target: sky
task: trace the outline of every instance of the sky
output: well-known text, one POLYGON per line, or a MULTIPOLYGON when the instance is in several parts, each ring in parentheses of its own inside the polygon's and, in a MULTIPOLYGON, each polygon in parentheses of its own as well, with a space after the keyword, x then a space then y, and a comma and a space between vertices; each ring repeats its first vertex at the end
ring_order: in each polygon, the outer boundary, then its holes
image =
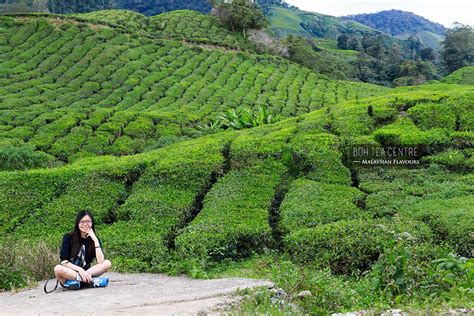
POLYGON ((395 9, 412 12, 434 22, 442 24, 446 27, 451 27, 453 22, 458 22, 474 26, 474 1, 470 0, 459 0, 443 1, 435 0, 431 1, 421 0, 400 0, 396 1, 390 0, 365 0, 361 1, 349 0, 286 0, 286 2, 299 8, 302 10, 315 12, 335 16, 339 16, 364 13, 373 13, 385 10, 395 9))

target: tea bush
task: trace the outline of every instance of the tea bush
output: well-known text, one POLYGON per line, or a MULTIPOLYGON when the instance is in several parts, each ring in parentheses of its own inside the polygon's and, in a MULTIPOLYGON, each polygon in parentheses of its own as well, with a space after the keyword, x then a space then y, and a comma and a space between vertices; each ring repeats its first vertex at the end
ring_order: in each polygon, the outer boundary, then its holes
POLYGON ((452 247, 461 255, 467 257, 472 257, 474 238, 473 230, 474 224, 474 201, 471 195, 449 199, 437 199, 420 202, 410 207, 409 212, 416 218, 426 223, 432 230, 438 242, 446 242, 452 247))
POLYGON ((283 174, 286 170, 281 164, 272 159, 267 159, 257 164, 247 168, 232 171, 218 181, 205 198, 202 211, 198 215, 178 236, 176 240, 177 252, 185 257, 216 261, 228 258, 238 259, 243 258, 254 252, 258 252, 272 245, 272 231, 268 223, 270 204, 283 174))
POLYGON ((431 231, 425 224, 404 218, 390 220, 342 220, 337 222, 321 225, 314 228, 305 228, 294 232, 284 238, 285 247, 296 262, 316 264, 321 267, 328 267, 334 272, 340 274, 349 274, 360 273, 369 269, 376 260, 391 239, 391 230, 398 232, 407 231, 421 241, 428 241, 431 237, 431 231))
POLYGON ((356 205, 362 201, 364 197, 363 193, 354 188, 340 185, 329 184, 303 179, 299 179, 292 183, 280 207, 280 226, 283 231, 293 232, 302 228, 311 228, 320 225, 342 220, 364 218, 368 218, 367 214, 360 210, 356 205))

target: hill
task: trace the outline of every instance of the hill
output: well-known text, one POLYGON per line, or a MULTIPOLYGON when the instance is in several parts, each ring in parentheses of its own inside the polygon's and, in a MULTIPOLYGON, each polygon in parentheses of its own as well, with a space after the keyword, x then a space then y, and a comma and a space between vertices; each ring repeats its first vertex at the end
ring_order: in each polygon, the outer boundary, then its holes
POLYGON ((118 12, 110 12, 104 22, 95 16, 17 15, 0 17, 0 152, 3 170, 0 174, 0 288, 19 288, 50 274, 62 235, 71 229, 76 211, 86 209, 94 211, 97 231, 116 271, 184 273, 200 278, 230 275, 269 278, 289 293, 278 306, 270 303, 281 296, 267 290, 250 295, 241 308, 269 314, 299 306, 299 313, 334 312, 379 308, 413 307, 425 310, 449 306, 472 307, 472 252, 474 219, 474 151, 474 87, 467 85, 434 83, 418 87, 390 89, 368 84, 332 80, 285 59, 241 50, 238 43, 230 50, 222 31, 212 32, 208 43, 193 41, 193 31, 164 16, 149 18, 129 13, 132 20, 120 21, 118 12), (251 109, 263 105, 281 118, 279 122, 251 129, 218 131, 204 136, 198 127, 223 112, 243 105, 251 109), (317 294, 301 299, 297 294, 304 290, 317 294))
MULTIPOLYGON (((339 101, 359 98, 383 92, 384 88, 372 85, 334 81, 282 58, 227 50, 226 46, 238 47, 238 37, 231 37, 227 31, 209 26, 210 17, 202 15, 203 20, 195 20, 199 13, 189 12, 188 19, 182 16, 187 12, 174 12, 163 16, 152 17, 146 24, 148 28, 128 31, 120 25, 104 22, 92 24, 86 19, 94 15, 88 14, 82 19, 66 16, 35 16, 1 17, 2 40, 0 83, 0 116, 2 147, 10 148, 3 153, 13 159, 20 152, 33 150, 32 155, 41 161, 70 161, 83 156, 111 154, 116 155, 132 154, 191 137, 199 136, 198 126, 211 120, 228 109, 243 106, 250 108, 266 105, 271 113, 284 117, 298 115, 339 101), (197 21, 197 25, 206 25, 208 38, 202 38, 196 29, 173 21, 197 21), (211 49, 164 39, 173 38, 212 44, 222 44, 211 49)), ((144 17, 135 14, 138 22, 144 17)))
POLYGON ((422 31, 427 31, 439 35, 445 35, 446 29, 443 25, 427 20, 427 19, 413 13, 399 10, 388 10, 375 13, 367 14, 349 15, 342 18, 346 20, 352 20, 389 34, 394 35, 409 34, 414 35, 422 31))
POLYGON ((457 84, 468 85, 474 85, 474 67, 464 67, 460 69, 443 78, 441 81, 445 83, 457 84))
POLYGON ((52 0, 0 0, 0 13, 16 13, 35 12, 56 13, 60 14, 79 13, 109 9, 123 9, 135 11, 145 15, 151 16, 166 12, 185 9, 198 11, 204 13, 210 12, 211 7, 206 0, 191 1, 189 0, 102 0, 80 0, 74 1, 52 0))
POLYGON ((407 40, 410 36, 414 36, 418 38, 419 39, 422 46, 431 48, 435 51, 440 51, 442 47, 442 42, 444 41, 445 37, 446 36, 436 34, 428 31, 420 31, 413 34, 411 34, 405 33, 394 36, 403 40, 407 40))
POLYGON ((39 0, 35 1, 29 0, 0 0, 0 14, 5 13, 29 12, 49 12, 48 4, 48 0, 39 0))
POLYGON ((358 23, 350 21, 345 21, 339 18, 312 12, 303 11, 293 7, 289 8, 273 5, 268 7, 266 15, 270 23, 270 28, 278 38, 282 38, 291 34, 310 38, 315 37, 336 40, 339 35, 344 34, 362 35, 365 34, 374 34, 378 33, 377 31, 358 23))

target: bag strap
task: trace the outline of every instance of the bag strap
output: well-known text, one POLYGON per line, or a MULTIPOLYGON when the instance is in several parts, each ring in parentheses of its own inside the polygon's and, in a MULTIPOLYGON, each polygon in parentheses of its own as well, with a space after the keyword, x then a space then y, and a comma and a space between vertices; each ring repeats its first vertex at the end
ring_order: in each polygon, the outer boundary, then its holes
POLYGON ((56 284, 54 288, 50 291, 47 290, 47 285, 50 280, 51 280, 53 279, 48 279, 45 284, 44 287, 44 292, 47 294, 51 293, 57 289, 59 284, 59 280, 56 279, 56 284))

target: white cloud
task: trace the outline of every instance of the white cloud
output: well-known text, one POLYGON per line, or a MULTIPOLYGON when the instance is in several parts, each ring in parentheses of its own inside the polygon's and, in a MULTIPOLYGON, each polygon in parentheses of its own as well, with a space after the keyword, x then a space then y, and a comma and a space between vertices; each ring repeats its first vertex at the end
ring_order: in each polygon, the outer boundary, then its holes
POLYGON ((451 26, 453 22, 459 22, 465 24, 474 25, 474 2, 465 0, 440 1, 412 0, 387 1, 367 0, 360 1, 342 0, 334 0, 330 1, 320 0, 288 0, 285 2, 296 6, 303 10, 336 16, 365 13, 372 13, 391 9, 395 9, 412 12, 416 14, 424 17, 434 22, 441 23, 447 27, 451 26))

